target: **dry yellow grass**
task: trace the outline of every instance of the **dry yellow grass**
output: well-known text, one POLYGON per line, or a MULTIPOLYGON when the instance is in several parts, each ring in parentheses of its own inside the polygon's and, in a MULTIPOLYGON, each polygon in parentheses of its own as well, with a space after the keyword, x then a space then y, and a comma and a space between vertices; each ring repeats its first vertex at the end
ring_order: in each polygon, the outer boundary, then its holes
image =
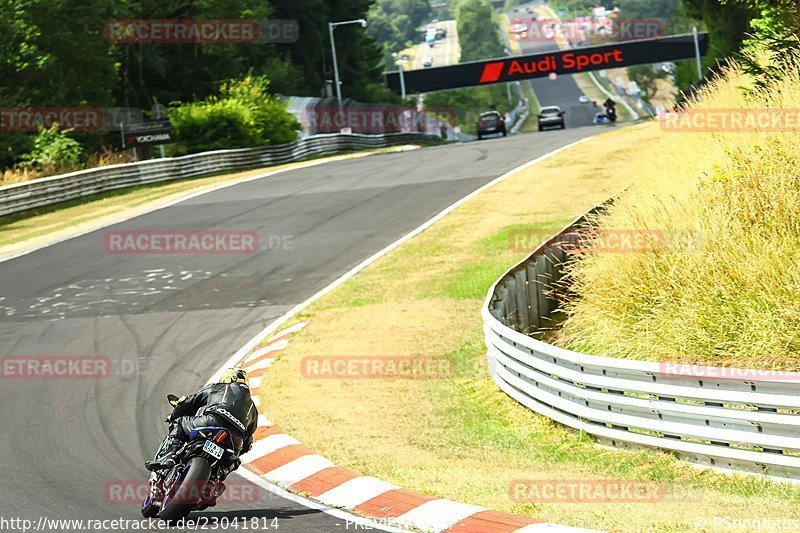
POLYGON ((430 228, 312 305, 299 318, 309 323, 265 377, 262 407, 274 422, 303 443, 337 463, 414 490, 559 523, 618 531, 696 531, 695 525, 714 516, 744 519, 755 516, 800 517, 795 490, 769 485, 751 478, 731 478, 694 469, 664 453, 608 450, 596 447, 590 440, 529 411, 500 392, 487 374, 479 311, 488 287, 523 255, 509 250, 508 233, 517 230, 558 229, 576 215, 641 178, 634 164, 662 133, 655 123, 607 133, 507 179, 468 202, 430 228), (512 479, 585 480, 653 480, 663 483, 670 495, 656 503, 616 504, 537 504, 513 502, 508 492, 512 479), (456 358, 457 374, 449 379, 410 380, 364 379, 311 379, 302 376, 301 361, 305 356, 386 355, 447 356, 456 358))
POLYGON ((573 302, 561 341, 564 345, 585 352, 620 357, 752 368, 800 370, 800 213, 800 148, 796 112, 800 105, 800 60, 786 69, 784 77, 761 91, 752 91, 753 80, 736 70, 710 87, 692 107, 695 113, 729 110, 753 112, 753 117, 788 110, 795 131, 711 131, 707 132, 665 131, 645 156, 634 163, 633 170, 641 177, 599 222, 605 230, 641 231, 661 235, 665 245, 651 253, 592 254, 576 265, 574 272, 579 298, 573 302))

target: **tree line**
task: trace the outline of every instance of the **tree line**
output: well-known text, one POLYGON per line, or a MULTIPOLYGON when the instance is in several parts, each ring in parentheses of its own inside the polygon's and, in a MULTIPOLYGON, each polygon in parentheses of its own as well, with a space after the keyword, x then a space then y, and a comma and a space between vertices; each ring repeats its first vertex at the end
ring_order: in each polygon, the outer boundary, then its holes
MULTIPOLYGON (((333 77, 327 22, 366 18, 373 0, 0 0, 0 108, 115 107, 150 109, 153 104, 200 101, 216 95, 226 82, 249 77, 268 80, 270 92, 297 96, 322 96, 326 85, 333 77), (109 21, 142 20, 293 20, 300 30, 296 42, 282 44, 257 42, 201 43, 168 43, 112 42, 104 33, 109 21)), ((345 95, 366 102, 382 101, 390 97, 383 81, 383 53, 381 45, 359 25, 347 25, 335 29, 340 77, 345 95)), ((15 163, 30 146, 33 134, 0 131, 0 168, 15 163)), ((76 135, 91 151, 108 139, 98 135, 76 135)))

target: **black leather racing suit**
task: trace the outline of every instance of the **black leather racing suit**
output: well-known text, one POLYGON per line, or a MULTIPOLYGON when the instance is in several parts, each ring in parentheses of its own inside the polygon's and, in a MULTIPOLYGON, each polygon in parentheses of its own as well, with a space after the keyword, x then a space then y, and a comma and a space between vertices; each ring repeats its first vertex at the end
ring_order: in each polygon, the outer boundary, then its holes
MULTIPOLYGON (((226 427, 230 431, 238 455, 248 452, 252 446, 253 436, 257 428, 258 411, 252 400, 249 387, 241 383, 216 383, 207 386, 196 393, 182 398, 175 408, 171 417, 172 422, 170 436, 184 442, 188 440, 190 431, 202 427, 217 426, 226 427)), ((221 478, 226 477, 228 473, 238 467, 240 463, 238 460, 224 466, 221 478)))

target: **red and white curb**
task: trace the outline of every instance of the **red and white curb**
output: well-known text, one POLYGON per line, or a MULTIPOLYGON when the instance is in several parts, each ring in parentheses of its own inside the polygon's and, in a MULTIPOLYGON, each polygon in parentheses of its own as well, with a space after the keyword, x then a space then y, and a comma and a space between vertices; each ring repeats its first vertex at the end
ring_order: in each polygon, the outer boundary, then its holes
MULTIPOLYGON (((490 510, 482 507, 457 502, 407 490, 385 481, 338 466, 304 446, 297 440, 279 429, 264 414, 260 414, 252 450, 241 457, 242 463, 261 478, 291 493, 301 495, 325 506, 348 510, 380 524, 396 528, 413 529, 430 532, 490 533, 554 531, 575 532, 589 530, 548 523, 541 523, 529 518, 490 510)), ((291 337, 306 325, 303 321, 276 332, 266 340, 249 348, 242 365, 249 373, 253 398, 257 402, 264 374, 289 343, 291 337)))

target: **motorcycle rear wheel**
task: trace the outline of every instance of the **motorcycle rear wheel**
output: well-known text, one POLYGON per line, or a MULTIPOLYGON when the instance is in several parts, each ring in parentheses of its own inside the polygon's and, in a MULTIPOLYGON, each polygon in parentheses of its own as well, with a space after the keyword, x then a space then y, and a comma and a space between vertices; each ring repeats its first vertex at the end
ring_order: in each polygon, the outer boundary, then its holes
POLYGON ((194 457, 187 463, 183 476, 166 493, 157 517, 167 521, 174 521, 187 517, 199 502, 201 492, 209 480, 211 473, 211 466, 206 458, 194 457))

